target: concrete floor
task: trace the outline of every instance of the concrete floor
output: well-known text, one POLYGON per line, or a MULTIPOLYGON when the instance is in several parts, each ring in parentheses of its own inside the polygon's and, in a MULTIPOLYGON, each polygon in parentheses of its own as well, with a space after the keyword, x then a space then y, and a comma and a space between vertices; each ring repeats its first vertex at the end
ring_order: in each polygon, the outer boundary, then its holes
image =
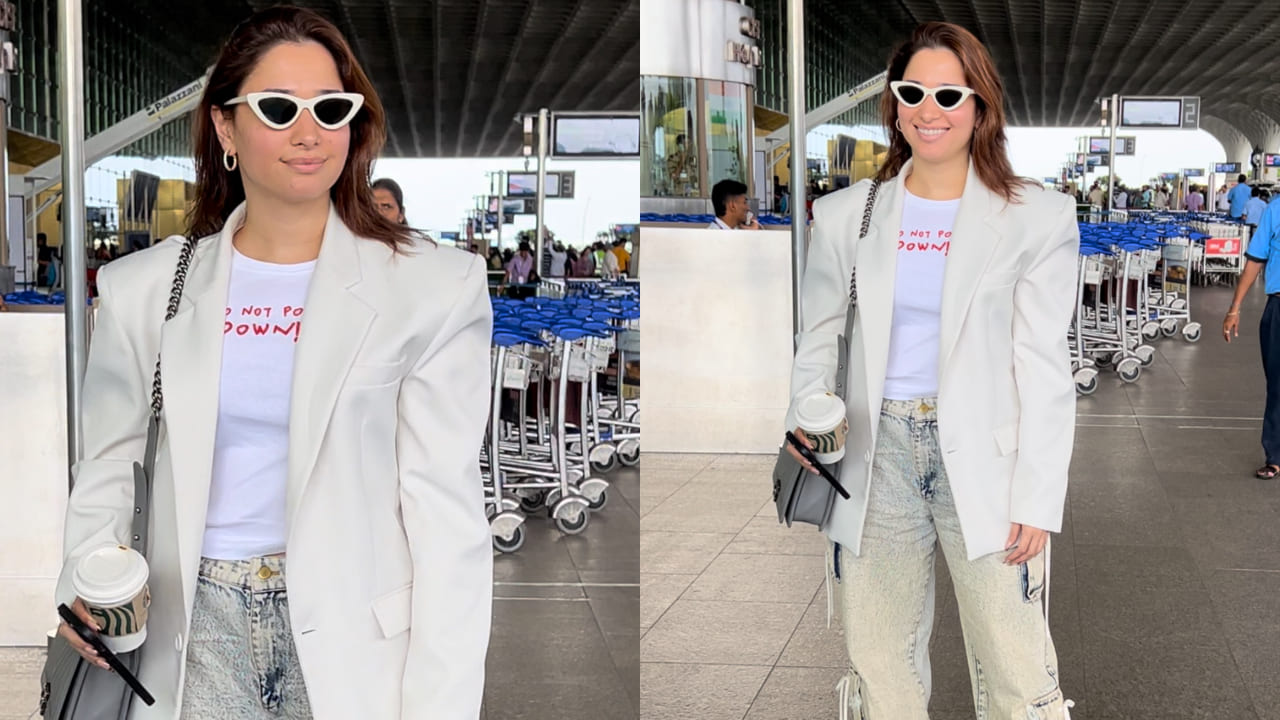
MULTIPOLYGON (((639 713, 638 550, 639 469, 622 469, 607 477, 612 483, 607 507, 594 514, 588 528, 580 536, 563 536, 542 513, 528 518, 526 543, 517 554, 495 556, 495 597, 492 639, 488 656, 484 716, 488 720, 548 719, 577 720, 634 720, 639 713)), ((26 720, 38 703, 38 680, 44 654, 40 648, 0 648, 0 720, 26 720)))
MULTIPOLYGON (((1172 339, 1158 341, 1156 359, 1135 385, 1122 385, 1114 374, 1104 374, 1097 394, 1078 401, 1079 422, 1064 529, 1054 542, 1051 627, 1059 650, 1063 689, 1075 701, 1074 720, 1280 720, 1280 622, 1280 481, 1255 481, 1253 471, 1262 461, 1259 439, 1264 388, 1256 331, 1265 295, 1254 291, 1245 304, 1241 336, 1229 346, 1221 340, 1220 324, 1231 290, 1196 288, 1193 306, 1205 329, 1199 345, 1172 339)), ((838 626, 827 630, 822 538, 813 530, 779 527, 769 495, 770 457, 645 455, 641 500, 641 678, 643 720, 813 720, 838 717, 834 687, 848 664, 838 626)), ((974 715, 956 604, 939 554, 938 613, 932 649, 934 685, 930 715, 933 720, 960 720, 974 715)))

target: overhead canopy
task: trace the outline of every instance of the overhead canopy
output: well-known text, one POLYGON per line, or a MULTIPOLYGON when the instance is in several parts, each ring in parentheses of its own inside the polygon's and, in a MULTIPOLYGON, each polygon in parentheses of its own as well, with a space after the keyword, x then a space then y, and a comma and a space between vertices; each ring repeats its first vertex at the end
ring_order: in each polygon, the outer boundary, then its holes
MULTIPOLYGON (((1214 117, 1246 136, 1250 142, 1273 153, 1280 149, 1280 91, 1275 85, 1280 56, 1266 51, 1280 26, 1280 3, 1233 0, 1210 2, 1186 0, 1146 0, 1137 3, 1112 0, 1040 0, 1036 2, 973 0, 901 0, 891 3, 851 3, 844 0, 806 0, 806 18, 810 85, 820 84, 822 75, 839 74, 845 90, 885 69, 888 54, 922 21, 943 20, 960 24, 974 32, 990 50, 1006 85, 1009 123, 1024 126, 1097 126, 1100 118, 1097 100, 1110 94, 1200 96, 1202 117, 1214 117)), ((764 22, 784 23, 786 0, 747 0, 764 22)), ((811 105, 831 99, 839 92, 808 100, 811 105)), ((765 103, 777 111, 786 107, 774 100, 765 103)))
MULTIPOLYGON (((513 117, 545 107, 555 111, 636 111, 639 107, 639 0, 294 0, 294 4, 319 10, 337 24, 349 41, 388 111, 387 157, 511 156, 520 154, 522 132, 513 117)), ((188 81, 199 77, 216 56, 222 40, 252 11, 277 4, 276 0, 226 0, 216 3, 175 3, 170 0, 104 0, 107 9, 156 44, 156 53, 184 67, 188 81)))

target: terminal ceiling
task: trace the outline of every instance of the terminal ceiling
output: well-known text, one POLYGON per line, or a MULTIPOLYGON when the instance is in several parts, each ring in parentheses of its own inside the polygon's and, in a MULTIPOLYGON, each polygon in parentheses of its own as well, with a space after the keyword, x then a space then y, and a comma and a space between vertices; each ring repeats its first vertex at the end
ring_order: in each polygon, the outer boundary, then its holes
MULTIPOLYGON (((1223 123, 1272 152, 1280 149, 1280 93, 1274 79, 1280 67, 1280 2, 1160 0, 902 0, 884 1, 806 0, 807 38, 834 27, 857 77, 865 79, 883 70, 889 53, 920 21, 941 20, 958 23, 975 32, 991 51, 1006 84, 1009 122, 1021 126, 1096 126, 1100 119, 1097 99, 1115 93, 1123 95, 1185 95, 1202 97, 1202 115, 1221 121, 1201 124, 1221 128, 1223 123)), ((753 7, 786 0, 752 0, 753 7)))
MULTIPOLYGON (((635 111, 639 109, 639 0, 295 0, 294 4, 318 10, 334 21, 348 38, 387 110, 389 138, 384 154, 393 157, 484 157, 520 155, 523 134, 513 117, 545 107, 555 111, 635 111)), ((128 5, 121 16, 143 16, 147 34, 165 46, 166 55, 189 67, 194 80, 213 62, 222 39, 252 11, 278 4, 275 0, 228 0, 218 3, 175 3, 170 0, 108 0, 111 4, 128 5)))

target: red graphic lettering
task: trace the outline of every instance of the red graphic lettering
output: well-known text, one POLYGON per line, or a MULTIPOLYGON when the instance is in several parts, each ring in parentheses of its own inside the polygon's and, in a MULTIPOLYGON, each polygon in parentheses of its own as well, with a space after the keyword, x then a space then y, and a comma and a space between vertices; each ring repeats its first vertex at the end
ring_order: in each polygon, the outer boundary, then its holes
POLYGON ((271 311, 270 307, 258 307, 250 305, 241 309, 241 316, 270 317, 271 311))
POLYGON ((293 307, 285 305, 282 314, 286 317, 301 317, 304 311, 304 307, 293 307))
POLYGON ((952 231, 939 231, 938 236, 942 239, 950 239, 952 235, 952 231))
POLYGON ((292 334, 294 343, 298 342, 300 331, 301 321, 296 321, 286 326, 275 325, 273 330, 274 334, 288 335, 292 334))

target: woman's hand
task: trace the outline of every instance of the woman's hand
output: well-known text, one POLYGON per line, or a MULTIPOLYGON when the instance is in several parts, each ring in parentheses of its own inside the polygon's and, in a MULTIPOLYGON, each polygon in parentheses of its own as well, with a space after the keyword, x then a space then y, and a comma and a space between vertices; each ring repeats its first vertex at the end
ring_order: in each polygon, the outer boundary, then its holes
POLYGON ((1014 523, 1011 527, 1011 531, 1006 544, 1006 550, 1013 550, 1006 558, 1005 563, 1009 565, 1017 565, 1027 562, 1041 553, 1048 542, 1049 532, 1044 530, 1025 525, 1014 523))
MULTIPOLYGON (((100 657, 94 648, 86 642, 67 623, 61 622, 58 628, 58 634, 68 641, 72 648, 88 661, 106 670, 110 670, 108 663, 100 657)), ((81 599, 77 598, 71 606, 72 611, 83 623, 96 632, 101 629, 97 622, 92 616, 81 599)))
POLYGON ((1239 310, 1228 312, 1225 317, 1223 323, 1223 332, 1225 341, 1230 343, 1233 336, 1238 337, 1239 315, 1239 310))
MULTIPOLYGON (((818 470, 807 460, 799 452, 790 442, 786 442, 788 452, 794 458, 805 468, 814 474, 820 474, 818 470)), ((798 428, 793 431, 793 435, 806 447, 811 450, 814 449, 803 430, 798 428)))

